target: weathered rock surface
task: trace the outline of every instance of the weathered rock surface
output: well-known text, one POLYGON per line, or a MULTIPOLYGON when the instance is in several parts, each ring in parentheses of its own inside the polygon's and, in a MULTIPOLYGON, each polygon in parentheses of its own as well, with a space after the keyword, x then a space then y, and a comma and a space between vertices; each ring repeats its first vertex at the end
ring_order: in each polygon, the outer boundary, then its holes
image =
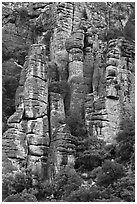
MULTIPOLYGON (((127 60, 133 60, 133 58, 127 58, 123 57, 122 48, 125 43, 127 47, 124 49, 130 49, 127 41, 120 39, 110 40, 109 43, 106 62, 106 67, 102 68, 105 72, 105 75, 101 75, 101 77, 105 77, 105 94, 103 97, 103 92, 99 93, 101 91, 94 95, 87 95, 87 99, 85 104, 86 114, 86 124, 89 130, 93 134, 109 143, 115 142, 115 137, 119 130, 119 125, 121 120, 124 116, 123 113, 126 112, 126 106, 130 106, 129 104, 134 97, 134 87, 129 79, 132 77, 132 68, 127 64, 127 60), (92 107, 90 108, 88 100, 90 103, 92 107), (102 97, 99 96, 101 93, 102 97)), ((133 53, 133 48, 132 51, 133 53)))
POLYGON ((39 166, 39 174, 43 171, 40 167, 43 165, 41 159, 42 156, 47 156, 49 147, 49 128, 47 112, 48 106, 48 98, 47 65, 46 58, 45 45, 32 45, 30 51, 23 68, 19 85, 20 85, 16 96, 16 112, 8 119, 8 124, 11 128, 4 134, 3 139, 3 147, 7 157, 12 163, 15 169, 19 169, 19 165, 17 165, 17 162, 23 163, 24 161, 28 167, 33 169, 32 166, 34 165, 39 166))
MULTIPOLYGON (((74 166, 75 160, 77 140, 77 136, 72 134, 70 128, 66 122, 66 117, 72 114, 79 113, 79 119, 84 120, 87 131, 89 137, 95 136, 103 140, 107 143, 113 143, 119 130, 119 125, 125 113, 129 111, 130 107, 134 102, 134 48, 128 41, 123 38, 110 40, 107 44, 98 38, 101 29, 96 26, 94 14, 92 17, 85 3, 69 2, 56 2, 54 3, 32 3, 30 7, 34 8, 35 16, 39 16, 36 20, 36 25, 41 25, 41 32, 38 32, 36 37, 31 46, 20 76, 19 86, 16 92, 16 101, 15 99, 16 112, 9 118, 8 123, 9 129, 3 135, 4 168, 7 168, 8 162, 12 170, 18 170, 22 168, 24 164, 27 169, 32 171, 34 182, 37 176, 43 179, 48 179, 52 180, 59 171, 67 165, 74 166), (57 18, 51 18, 52 15, 57 18), (86 12, 85 16, 82 12, 86 12), (50 21, 50 18, 55 21, 50 21)), ((30 9, 28 15, 32 15, 30 9)))
POLYGON ((85 87, 84 81, 83 66, 83 57, 84 39, 84 31, 80 30, 76 30, 78 31, 72 32, 70 37, 66 42, 66 48, 69 53, 69 76, 68 81, 70 85, 71 94, 70 105, 70 112, 72 112, 76 110, 76 106, 77 107, 77 111, 81 114, 83 106, 83 102, 85 95, 86 88, 85 87))

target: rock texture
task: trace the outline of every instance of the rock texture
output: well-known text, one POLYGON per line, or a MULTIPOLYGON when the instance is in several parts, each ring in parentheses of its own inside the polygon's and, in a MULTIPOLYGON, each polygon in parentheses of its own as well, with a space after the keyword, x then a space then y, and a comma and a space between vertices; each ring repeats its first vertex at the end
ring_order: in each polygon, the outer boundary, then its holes
POLYGON ((12 171, 19 170, 23 167, 32 172, 34 180, 34 186, 38 175, 42 179, 48 179, 52 180, 59 171, 66 166, 74 167, 77 141, 77 136, 73 134, 68 124, 66 124, 66 117, 72 114, 78 113, 83 122, 87 132, 87 137, 95 136, 103 140, 107 143, 111 143, 115 142, 115 137, 119 130, 119 126, 120 122, 129 108, 134 102, 134 46, 123 38, 115 39, 111 40, 107 43, 99 39, 98 32, 94 33, 96 27, 94 14, 92 17, 85 3, 69 2, 56 2, 54 3, 47 3, 39 4, 35 3, 31 6, 35 11, 35 15, 39 16, 36 21, 36 25, 41 25, 41 32, 38 32, 31 46, 20 76, 19 86, 16 92, 16 111, 8 120, 9 129, 3 134, 3 154, 4 158, 3 165, 5 171, 8 165, 12 166, 12 171), (51 22, 49 19, 55 19, 51 22))
POLYGON ((103 82, 102 86, 106 89, 104 91, 100 90, 96 94, 96 87, 93 86, 93 94, 87 95, 86 106, 86 118, 88 129, 92 129, 94 135, 104 140, 108 143, 114 142, 114 139, 119 130, 119 125, 122 118, 124 118, 124 114, 126 111, 126 107, 131 105, 133 103, 132 99, 134 98, 134 87, 131 81, 132 76, 133 78, 133 64, 130 68, 130 63, 133 59, 131 56, 125 57, 125 55, 122 51, 124 45, 126 44, 125 50, 132 50, 131 53, 134 52, 132 46, 129 46, 128 42, 122 39, 115 39, 110 41, 109 42, 107 52, 106 57, 107 55, 105 66, 100 68, 104 70, 104 74, 101 75, 100 81, 105 82, 105 87, 103 82), (128 65, 128 60, 130 61, 128 65))
POLYGON ((22 168, 18 165, 18 162, 21 166, 24 161, 26 167, 36 174, 36 172, 42 175, 41 172, 43 172, 45 167, 45 161, 47 157, 48 153, 49 143, 49 137, 48 110, 48 90, 47 69, 46 54, 45 49, 45 45, 39 44, 35 44, 31 46, 30 51, 23 68, 22 71, 18 89, 16 95, 16 112, 9 118, 8 123, 10 129, 4 134, 3 141, 3 147, 6 149, 8 158, 13 162, 15 168, 22 168), (6 148, 7 144, 7 140, 9 134, 11 138, 10 146, 6 148), (14 146, 14 152, 12 149, 14 146))

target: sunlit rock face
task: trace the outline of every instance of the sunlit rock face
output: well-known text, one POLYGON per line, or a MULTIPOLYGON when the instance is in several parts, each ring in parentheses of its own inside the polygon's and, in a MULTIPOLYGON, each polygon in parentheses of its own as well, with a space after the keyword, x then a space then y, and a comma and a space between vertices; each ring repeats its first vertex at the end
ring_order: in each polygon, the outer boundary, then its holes
POLYGON ((58 2, 56 6, 56 25, 57 25, 54 29, 54 30, 53 34, 51 38, 50 49, 50 60, 56 62, 60 80, 67 80, 68 76, 68 54, 66 50, 65 45, 66 39, 68 39, 70 35, 72 28, 73 21, 72 23, 73 15, 73 3, 71 2, 66 3, 64 2, 58 2))
POLYGON ((30 169, 34 175, 40 174, 38 175, 44 176, 43 171, 45 167, 45 161, 47 157, 48 153, 49 145, 49 128, 47 111, 48 103, 48 92, 47 71, 46 58, 45 45, 35 44, 31 46, 30 51, 23 68, 16 96, 16 112, 9 118, 8 123, 10 128, 4 135, 3 142, 3 146, 6 150, 6 154, 8 158, 12 163, 15 169, 19 169, 26 166, 28 170, 30 169), (5 147, 9 144, 10 144, 9 148, 5 147))
MULTIPOLYGON (((122 38, 110 40, 107 44, 99 39, 97 34, 93 31, 97 24, 92 19, 91 15, 86 7, 85 3, 69 2, 56 2, 49 4, 49 3, 40 5, 34 4, 36 11, 40 13, 41 18, 42 32, 36 38, 30 48, 28 56, 26 58, 20 77, 19 86, 16 92, 15 103, 16 111, 8 120, 9 129, 3 134, 3 169, 10 172, 24 168, 32 172, 34 183, 37 178, 48 179, 51 181, 60 170, 66 166, 74 167, 75 163, 76 148, 78 136, 72 133, 71 129, 66 122, 66 118, 75 112, 79 114, 79 119, 82 119, 85 128, 87 132, 85 137, 92 137, 94 136, 103 140, 107 143, 113 143, 119 130, 119 125, 121 121, 125 116, 134 102, 134 50, 132 44, 122 38), (54 11, 54 27, 50 30, 48 26, 50 22, 48 18, 51 11, 54 11), (88 14, 83 17, 83 10, 88 14)), ((39 25, 40 17, 37 22, 39 25)))
POLYGON ((86 108, 86 124, 90 132, 95 135, 99 138, 104 140, 108 143, 115 142, 115 138, 119 130, 119 126, 122 119, 126 111, 133 102, 134 94, 134 80, 133 78, 134 66, 132 54, 134 53, 132 45, 130 46, 128 42, 122 39, 117 39, 109 41, 106 57, 106 65, 101 69, 104 69, 104 75, 100 77, 105 79, 101 80, 105 82, 104 91, 97 94, 94 90, 96 88, 93 80, 93 94, 87 95, 87 99, 85 104, 86 108), (123 46, 126 51, 126 53, 123 53, 123 46), (91 103, 92 105, 91 110, 89 107, 91 103))

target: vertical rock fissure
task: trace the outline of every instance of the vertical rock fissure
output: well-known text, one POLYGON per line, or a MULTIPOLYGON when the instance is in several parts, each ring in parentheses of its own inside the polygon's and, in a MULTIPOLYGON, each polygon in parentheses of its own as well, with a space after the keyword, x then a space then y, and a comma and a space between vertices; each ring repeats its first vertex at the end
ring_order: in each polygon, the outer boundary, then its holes
POLYGON ((27 138, 27 137, 26 135, 26 140, 25 138, 27 148, 27 152, 25 164, 26 176, 29 172, 28 171, 28 165, 30 154, 29 146, 27 138))
POLYGON ((51 104, 50 97, 50 93, 48 93, 48 109, 47 113, 48 117, 48 126, 49 140, 49 146, 50 148, 51 140, 51 133, 52 135, 51 128, 51 119, 50 121, 51 115, 51 104))
POLYGON ((73 8, 72 21, 72 26, 71 33, 73 30, 74 20, 75 8, 75 2, 73 2, 73 8))

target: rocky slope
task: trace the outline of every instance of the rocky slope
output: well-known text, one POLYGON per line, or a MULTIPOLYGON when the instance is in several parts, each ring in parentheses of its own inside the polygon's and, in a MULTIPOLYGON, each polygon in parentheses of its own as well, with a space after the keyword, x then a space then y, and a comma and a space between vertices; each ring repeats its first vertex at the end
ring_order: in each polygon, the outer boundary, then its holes
POLYGON ((122 37, 116 39, 112 39, 107 42, 99 38, 99 32, 103 31, 95 22, 96 18, 90 10, 86 3, 60 2, 58 3, 33 3, 29 8, 27 4, 28 16, 33 16, 35 20, 35 35, 27 57, 26 57, 20 77, 19 85, 16 92, 16 97, 15 101, 16 111, 8 120, 9 129, 3 134, 3 171, 9 172, 19 170, 24 167, 33 174, 34 185, 38 177, 52 180, 59 171, 66 166, 74 166, 75 162, 76 147, 78 138, 68 125, 66 118, 74 114, 78 114, 79 119, 81 119, 86 132, 86 137, 96 137, 103 140, 107 143, 114 143, 116 135, 119 131, 119 126, 123 117, 130 112, 131 107, 134 103, 134 44, 122 37))

